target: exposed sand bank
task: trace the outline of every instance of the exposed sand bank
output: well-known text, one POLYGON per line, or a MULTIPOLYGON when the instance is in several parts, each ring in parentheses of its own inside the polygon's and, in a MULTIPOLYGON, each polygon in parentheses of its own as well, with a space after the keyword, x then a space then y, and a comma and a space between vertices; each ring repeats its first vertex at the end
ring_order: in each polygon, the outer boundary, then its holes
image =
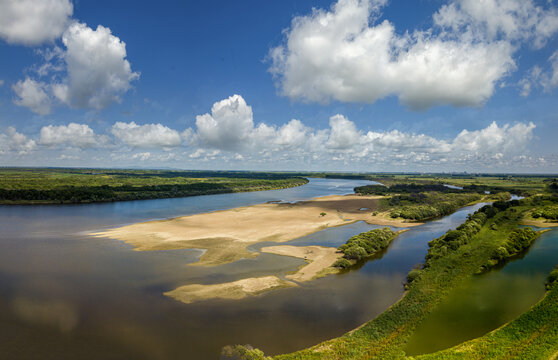
POLYGON ((551 222, 548 220, 540 220, 530 219, 526 218, 528 219, 524 219, 519 223, 522 225, 526 225, 540 227, 544 228, 545 227, 556 227, 558 226, 558 222, 551 222))
POLYGON ((336 248, 316 246, 305 246, 303 247, 287 245, 277 246, 263 247, 261 250, 262 252, 305 259, 308 263, 300 268, 295 274, 287 275, 286 278, 299 282, 303 282, 312 280, 321 275, 323 271, 333 265, 343 254, 338 252, 336 248))
POLYGON ((266 277, 249 278, 227 283, 207 285, 195 284, 185 285, 171 291, 163 293, 167 296, 187 304, 193 302, 219 298, 222 299, 240 299, 252 295, 256 295, 273 289, 296 286, 293 282, 282 280, 275 276, 264 276, 266 277))
POLYGON ((368 196, 352 195, 340 196, 336 195, 323 197, 291 204, 269 203, 177 218, 168 220, 153 221, 135 224, 92 234, 98 237, 109 237, 123 241, 134 246, 136 250, 203 249, 207 250, 196 264, 209 266, 233 262, 242 258, 257 257, 258 253, 250 252, 246 249, 249 245, 263 241, 286 242, 327 228, 349 224, 359 220, 372 224, 406 227, 421 225, 421 223, 410 223, 371 214, 378 208, 379 196, 368 196))

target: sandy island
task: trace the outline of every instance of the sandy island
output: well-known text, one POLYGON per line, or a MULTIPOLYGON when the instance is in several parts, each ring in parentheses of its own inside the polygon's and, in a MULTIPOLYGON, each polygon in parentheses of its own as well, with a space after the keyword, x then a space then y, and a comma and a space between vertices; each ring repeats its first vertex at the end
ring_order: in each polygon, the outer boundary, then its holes
POLYGON ((282 280, 275 276, 264 276, 266 277, 250 278, 227 283, 215 284, 209 285, 193 284, 181 286, 174 290, 165 293, 163 294, 186 304, 198 301, 220 298, 221 299, 241 299, 250 295, 256 295, 263 292, 278 288, 297 286, 293 282, 282 280))
POLYGON ((309 281, 327 274, 335 272, 334 270, 325 272, 324 271, 331 267, 343 254, 339 252, 336 248, 316 246, 296 246, 285 245, 281 246, 277 246, 263 247, 261 250, 262 252, 305 259, 308 263, 300 268, 295 274, 287 275, 285 278, 299 282, 309 281))
MULTIPOLYGON (((196 284, 185 285, 163 294, 186 304, 194 302, 212 299, 241 299, 246 297, 260 294, 272 290, 280 288, 298 286, 294 282, 286 280, 282 280, 276 276, 267 276, 263 277, 248 278, 232 282, 208 285, 196 284)), ((265 247, 261 249, 262 252, 305 259, 307 263, 298 269, 296 273, 286 276, 286 278, 298 282, 303 282, 312 280, 318 277, 337 272, 337 269, 331 267, 336 260, 344 254, 337 252, 336 248, 316 246, 295 246, 285 245, 283 246, 275 246, 265 247)))
POLYGON ((242 258, 256 257, 259 253, 246 250, 249 245, 265 241, 284 242, 299 238, 327 228, 350 224, 359 221, 365 221, 370 224, 386 225, 400 227, 418 226, 422 224, 389 218, 380 214, 376 216, 371 215, 378 207, 379 196, 362 196, 353 194, 343 196, 333 195, 295 203, 268 203, 164 220, 144 222, 92 234, 98 237, 108 237, 123 241, 134 246, 136 250, 207 249, 195 265, 210 266, 233 262, 242 258))

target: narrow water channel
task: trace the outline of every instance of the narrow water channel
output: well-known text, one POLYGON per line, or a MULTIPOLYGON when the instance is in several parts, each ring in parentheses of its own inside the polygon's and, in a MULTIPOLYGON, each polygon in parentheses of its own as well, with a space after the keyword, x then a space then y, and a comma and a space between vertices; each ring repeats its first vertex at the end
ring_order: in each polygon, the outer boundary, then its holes
POLYGON ((502 268, 496 269, 480 276, 476 276, 461 287, 452 292, 425 321, 410 340, 406 351, 408 355, 415 355, 430 353, 454 346, 468 340, 482 336, 519 316, 542 298, 545 292, 544 284, 549 273, 558 262, 558 230, 553 230, 541 235, 526 254, 512 260, 502 268))

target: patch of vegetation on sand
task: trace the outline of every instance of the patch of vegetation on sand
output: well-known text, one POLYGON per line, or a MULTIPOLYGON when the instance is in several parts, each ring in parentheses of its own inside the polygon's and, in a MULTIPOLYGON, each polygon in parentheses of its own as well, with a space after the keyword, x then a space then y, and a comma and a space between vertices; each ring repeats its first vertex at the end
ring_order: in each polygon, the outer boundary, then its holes
POLYGON ((339 268, 346 269, 352 267, 358 262, 371 256, 387 248, 392 241, 397 235, 406 230, 395 232, 388 227, 385 227, 380 229, 374 229, 351 237, 346 243, 338 248, 339 252, 343 253, 343 257, 335 262, 333 266, 339 268))
MULTIPOLYGON (((416 221, 422 221, 444 216, 452 213, 461 207, 481 200, 486 197, 475 191, 451 188, 438 183, 393 183, 389 186, 375 185, 368 185, 355 188, 355 192, 362 195, 382 195, 386 196, 382 201, 381 208, 388 211, 391 218, 399 218, 416 221)), ((503 193, 496 200, 503 198, 509 198, 509 193, 503 193)))

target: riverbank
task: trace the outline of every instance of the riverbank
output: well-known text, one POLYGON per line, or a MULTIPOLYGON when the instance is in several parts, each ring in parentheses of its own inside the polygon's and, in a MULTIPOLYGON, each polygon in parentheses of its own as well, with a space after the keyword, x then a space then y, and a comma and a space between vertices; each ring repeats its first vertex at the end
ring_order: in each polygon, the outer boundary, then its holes
MULTIPOLYGON (((408 277, 408 290, 400 300, 375 319, 342 336, 301 351, 289 354, 275 356, 274 359, 329 359, 333 358, 354 359, 371 358, 369 359, 403 358, 410 338, 419 324, 455 289, 473 277, 477 270, 491 262, 497 249, 507 242, 509 237, 515 231, 525 212, 532 207, 525 201, 525 206, 515 206, 506 210, 499 211, 493 207, 484 207, 480 213, 474 215, 463 225, 430 243, 430 248, 424 268, 420 270, 412 270, 408 277)), ((550 337, 556 336, 551 332, 550 337)))
POLYGON ((195 265, 212 266, 233 262, 242 258, 258 257, 258 253, 247 251, 248 246, 264 241, 285 242, 305 236, 327 228, 345 225, 361 220, 371 224, 405 227, 417 226, 423 223, 407 222, 401 219, 389 219, 373 215, 379 205, 380 196, 334 195, 293 203, 268 203, 176 218, 134 224, 90 234, 97 237, 107 237, 123 241, 133 246, 138 251, 182 249, 202 249, 206 250, 195 265))

